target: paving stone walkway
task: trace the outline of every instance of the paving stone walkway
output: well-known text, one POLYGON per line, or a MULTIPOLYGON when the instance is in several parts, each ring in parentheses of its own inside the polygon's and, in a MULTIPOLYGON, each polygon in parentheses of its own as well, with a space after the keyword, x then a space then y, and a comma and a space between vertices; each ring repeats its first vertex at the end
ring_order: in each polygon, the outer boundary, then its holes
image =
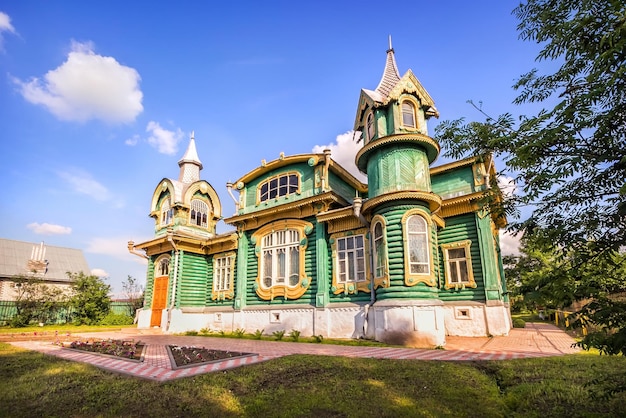
POLYGON ((197 336, 157 335, 142 334, 138 329, 135 333, 123 332, 89 333, 74 334, 75 337, 90 338, 132 339, 145 343, 147 347, 143 362, 137 363, 74 350, 65 349, 48 341, 15 341, 10 343, 16 346, 69 360, 88 363, 100 368, 137 377, 159 381, 164 381, 235 368, 293 354, 303 354, 388 359, 457 361, 490 360, 498 360, 553 356, 576 353, 581 350, 572 347, 574 340, 562 330, 552 324, 528 323, 525 329, 513 328, 508 336, 500 337, 447 337, 446 350, 380 347, 364 347, 323 344, 203 337, 197 336), (230 359, 181 369, 172 367, 166 347, 168 345, 193 346, 221 350, 256 353, 252 356, 230 359))

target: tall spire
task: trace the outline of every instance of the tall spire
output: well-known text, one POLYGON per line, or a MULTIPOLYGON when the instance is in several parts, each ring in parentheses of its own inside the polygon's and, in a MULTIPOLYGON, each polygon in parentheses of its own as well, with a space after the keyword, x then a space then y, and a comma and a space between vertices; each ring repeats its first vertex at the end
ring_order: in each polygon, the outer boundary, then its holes
POLYGON ((196 150, 194 132, 192 131, 188 147, 184 155, 181 160, 179 160, 178 164, 180 168, 179 181, 183 183, 191 183, 200 180, 199 172, 203 167, 196 150))
POLYGON ((386 97, 393 88, 401 79, 397 66, 395 59, 394 50, 392 44, 391 35, 389 35, 389 49, 386 51, 387 55, 386 62, 383 74, 378 86, 375 91, 386 97))

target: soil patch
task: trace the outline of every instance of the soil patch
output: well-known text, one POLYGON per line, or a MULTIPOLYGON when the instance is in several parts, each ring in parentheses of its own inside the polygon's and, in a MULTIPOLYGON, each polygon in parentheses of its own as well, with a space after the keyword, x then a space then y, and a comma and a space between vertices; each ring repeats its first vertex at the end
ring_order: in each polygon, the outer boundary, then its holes
POLYGON ((143 361, 146 345, 140 342, 121 340, 110 340, 73 341, 70 343, 60 343, 62 347, 84 352, 88 352, 92 354, 102 355, 119 359, 139 362, 143 361))
POLYGON ((167 348, 168 353, 171 363, 173 369, 183 368, 197 366, 206 363, 212 363, 232 359, 253 356, 258 354, 241 352, 210 349, 203 347, 168 345, 167 348))

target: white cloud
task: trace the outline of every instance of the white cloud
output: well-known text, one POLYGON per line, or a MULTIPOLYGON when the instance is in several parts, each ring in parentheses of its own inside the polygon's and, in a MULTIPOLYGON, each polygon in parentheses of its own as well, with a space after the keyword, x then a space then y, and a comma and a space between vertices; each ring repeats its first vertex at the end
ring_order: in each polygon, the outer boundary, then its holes
POLYGON ((33 223, 27 224, 27 228, 37 234, 48 235, 59 235, 70 234, 72 231, 71 227, 67 227, 59 225, 45 223, 39 224, 41 223, 33 223))
POLYGON ((497 180, 498 180, 498 185, 500 189, 505 197, 511 197, 515 195, 517 190, 517 186, 514 179, 508 176, 500 175, 497 180))
POLYGON ((148 143, 157 149, 159 153, 170 155, 176 154, 178 150, 178 144, 183 138, 183 132, 178 128, 174 131, 170 131, 161 127, 158 122, 150 121, 145 130, 150 133, 150 137, 148 139, 148 143))
POLYGON ((3 49, 3 36, 5 32, 11 33, 15 34, 16 33, 14 28, 11 23, 11 19, 10 16, 5 13, 0 11, 0 51, 4 50, 3 49))
POLYGON ((27 101, 43 106, 60 119, 71 121, 83 121, 98 119, 112 123, 132 122, 143 109, 142 100, 143 94, 139 87, 140 75, 135 69, 120 64, 114 58, 95 54, 91 44, 74 42, 67 59, 61 66, 46 73, 43 81, 35 78, 25 82, 15 78, 13 80, 20 88, 20 92, 27 101))
POLYGON ((141 139, 139 135, 137 133, 130 138, 128 138, 125 142, 126 145, 131 146, 135 146, 139 141, 141 139))
POLYGON ((92 275, 104 278, 106 277, 106 278, 110 277, 109 273, 107 272, 103 269, 96 268, 91 270, 91 275, 92 275))
POLYGON ((328 145, 315 145, 312 151, 314 153, 322 153, 326 149, 331 149, 331 158, 338 163, 358 179, 363 182, 367 182, 367 177, 358 170, 355 163, 355 156, 362 146, 362 144, 356 142, 360 138, 358 133, 355 137, 354 131, 349 131, 336 137, 336 143, 332 143, 328 145))
POLYGON ((520 245, 521 233, 515 236, 508 232, 503 230, 499 230, 500 240, 500 246, 502 255, 519 255, 520 253, 519 249, 520 245))
POLYGON ((67 171, 58 173, 59 177, 66 181, 72 188, 76 192, 87 195, 99 201, 106 201, 112 198, 112 196, 108 189, 97 181, 88 173, 81 170, 75 169, 70 172, 67 171))
MULTIPOLYGON (((126 261, 131 260, 138 262, 145 265, 148 261, 132 254, 128 250, 128 243, 129 239, 126 237, 97 237, 91 239, 88 243, 85 252, 105 255, 126 261)), ((137 242, 141 242, 146 240, 140 239, 134 241, 137 242)))

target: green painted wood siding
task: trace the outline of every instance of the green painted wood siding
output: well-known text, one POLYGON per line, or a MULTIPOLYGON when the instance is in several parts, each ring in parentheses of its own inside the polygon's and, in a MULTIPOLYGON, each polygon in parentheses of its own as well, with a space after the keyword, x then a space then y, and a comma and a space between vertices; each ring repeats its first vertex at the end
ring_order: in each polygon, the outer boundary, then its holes
POLYGON ((369 159, 367 164, 368 180, 368 192, 370 197, 378 196, 385 193, 406 190, 431 191, 429 168, 428 160, 425 151, 420 147, 402 144, 390 145, 373 152, 369 159))
POLYGON ((190 253, 181 252, 179 262, 179 268, 177 302, 177 306, 194 307, 200 307, 205 306, 207 297, 208 262, 206 256, 190 253))
POLYGON ((356 194, 356 190, 333 172, 329 172, 329 181, 331 190, 338 194, 349 202, 352 202, 356 194))
POLYGON ((440 278, 441 286, 440 299, 446 301, 464 300, 479 301, 485 301, 484 279, 482 272, 480 249, 477 230, 474 213, 445 218, 446 227, 440 230, 438 236, 439 245, 451 243, 471 239, 470 254, 471 252, 472 269, 477 287, 473 289, 469 288, 456 290, 452 289, 447 290, 444 288, 445 284, 445 269, 442 250, 439 247, 439 254, 440 262, 439 268, 441 273, 440 278))
MULTIPOLYGON (((376 210, 376 214, 383 215, 387 222, 386 231, 389 271, 390 286, 387 288, 380 288, 376 290, 376 299, 379 300, 404 298, 421 299, 431 299, 437 297, 438 289, 436 286, 428 286, 422 283, 412 286, 406 286, 405 281, 404 254, 405 254, 403 229, 401 221, 403 216, 409 209, 420 208, 429 211, 425 205, 409 204, 403 204, 399 203, 394 205, 388 205, 382 206, 376 210)), ((430 254, 434 254, 435 249, 431 242, 430 254)))
POLYGON ((432 187, 432 191, 445 199, 473 193, 475 191, 474 178, 471 165, 436 174, 431 177, 432 187))
POLYGON ((152 304, 154 284, 154 262, 157 257, 153 256, 148 259, 147 273, 146 276, 146 282, 144 296, 144 308, 151 308, 152 304))

